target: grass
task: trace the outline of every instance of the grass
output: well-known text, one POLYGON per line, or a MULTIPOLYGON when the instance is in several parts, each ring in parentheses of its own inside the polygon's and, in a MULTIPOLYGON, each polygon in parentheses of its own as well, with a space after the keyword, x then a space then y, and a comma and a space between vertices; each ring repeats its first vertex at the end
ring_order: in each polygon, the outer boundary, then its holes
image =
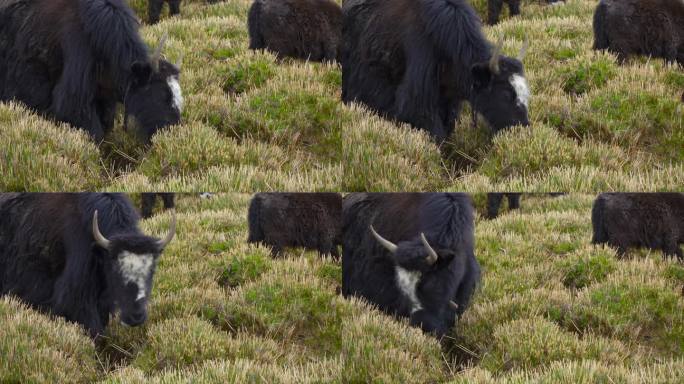
MULTIPOLYGON (((172 62, 183 56, 181 83, 186 101, 182 124, 157 134, 149 148, 143 148, 122 129, 120 121, 99 147, 78 131, 54 123, 13 104, 0 105, 0 135, 10 138, 0 143, 0 190, 70 190, 99 189, 133 191, 158 190, 194 191, 319 190, 524 190, 528 191, 671 190, 684 186, 684 106, 680 100, 684 78, 681 68, 665 64, 662 60, 639 58, 619 66, 614 55, 592 51, 591 23, 595 0, 569 0, 563 5, 549 7, 538 1, 524 0, 522 16, 511 18, 505 12, 499 25, 483 29, 492 42, 504 36, 504 52, 515 54, 527 36, 531 42, 524 64, 533 92, 529 128, 515 128, 494 138, 481 121, 473 127, 467 105, 453 135, 440 149, 425 134, 381 119, 359 106, 340 103, 341 72, 337 65, 277 59, 270 53, 248 51, 246 16, 251 0, 232 0, 209 5, 203 0, 185 0, 180 18, 164 16, 158 25, 141 27, 145 42, 154 45, 165 32, 169 37, 165 54, 172 62)), ((146 20, 146 0, 130 0, 139 17, 146 20)), ((471 1, 482 17, 486 12, 486 0, 471 1)))
MULTIPOLYGON (((520 211, 504 210, 496 220, 483 220, 485 198, 477 194, 476 254, 483 268, 482 284, 470 308, 445 339, 438 341, 358 300, 342 298, 338 293, 341 282, 341 265, 314 252, 288 248, 283 258, 272 259, 268 248, 247 243, 246 216, 250 195, 221 193, 208 201, 189 194, 177 198, 178 234, 159 260, 148 320, 142 327, 126 328, 112 320, 105 338, 95 345, 78 326, 32 311, 12 297, 0 299, 0 317, 5 325, 0 332, 0 382, 98 382, 105 383, 266 382, 287 383, 302 382, 515 383, 618 382, 622 383, 681 382, 684 369, 684 270, 679 262, 664 258, 660 252, 636 250, 619 260, 614 249, 591 245, 590 213, 594 195, 571 194, 555 198, 538 195, 523 195, 520 211)), ((160 214, 142 222, 143 231, 161 237, 168 225, 168 215, 160 214)))

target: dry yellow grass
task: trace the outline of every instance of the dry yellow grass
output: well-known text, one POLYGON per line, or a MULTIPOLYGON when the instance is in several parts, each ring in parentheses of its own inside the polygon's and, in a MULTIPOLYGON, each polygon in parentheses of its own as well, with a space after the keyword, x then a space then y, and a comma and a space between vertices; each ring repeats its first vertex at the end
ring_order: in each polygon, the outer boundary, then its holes
MULTIPOLYGON (((269 53, 248 51, 246 16, 251 0, 231 0, 209 5, 204 0, 185 1, 181 17, 163 19, 158 25, 142 27, 143 38, 152 45, 166 32, 169 36, 166 56, 172 61, 183 55, 184 61, 181 82, 186 100, 183 123, 155 136, 151 148, 143 149, 118 126, 99 148, 77 131, 48 122, 15 105, 0 105, 0 134, 11 139, 0 142, 0 190, 63 190, 98 189, 136 191, 159 189, 180 191, 337 190, 431 190, 435 189, 569 191, 681 189, 684 181, 684 105, 680 100, 684 79, 682 68, 666 65, 660 60, 637 59, 619 66, 612 54, 592 52, 591 21, 595 0, 568 0, 566 4, 550 7, 536 1, 524 1, 522 17, 506 18, 495 27, 484 27, 491 41, 503 35, 505 52, 516 53, 526 36, 532 41, 524 65, 533 91, 530 128, 517 128, 493 138, 482 122, 473 128, 466 109, 456 131, 443 148, 437 148, 425 134, 380 119, 359 106, 345 106, 339 100, 341 74, 338 66, 289 60, 278 61, 269 53)), ((142 19, 146 19, 146 0, 130 1, 142 19)), ((484 15, 486 0, 473 0, 475 7, 484 15)))
MULTIPOLYGON (((143 327, 126 328, 113 321, 104 340, 94 347, 83 329, 37 313, 8 298, 0 300, 0 318, 5 325, 0 330, 0 382, 33 380, 38 383, 61 381, 123 383, 223 383, 260 382, 277 383, 438 382, 517 383, 618 382, 622 383, 681 382, 684 365, 684 267, 674 260, 663 260, 661 252, 635 251, 621 261, 612 248, 591 246, 590 211, 594 196, 573 194, 555 198, 544 196, 523 196, 521 211, 503 212, 497 220, 476 219, 476 254, 483 268, 482 284, 471 306, 447 338, 440 342, 356 299, 346 300, 337 293, 341 282, 341 265, 300 249, 287 249, 283 258, 272 259, 267 248, 246 244, 248 195, 221 194, 207 201, 192 195, 178 197, 178 233, 159 261, 148 321, 143 327)), ((168 225, 168 215, 160 214, 142 222, 145 233, 162 236, 168 225)), ((474 196, 480 210, 485 197, 474 196)))

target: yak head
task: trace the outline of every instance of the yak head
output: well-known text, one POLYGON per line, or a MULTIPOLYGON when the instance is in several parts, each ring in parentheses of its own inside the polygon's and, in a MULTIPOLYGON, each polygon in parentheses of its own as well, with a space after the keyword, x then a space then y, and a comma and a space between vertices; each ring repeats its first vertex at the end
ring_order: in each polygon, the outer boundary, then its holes
POLYGON ((169 231, 166 237, 161 240, 150 237, 135 232, 112 235, 108 239, 100 232, 98 224, 98 212, 95 210, 92 225, 92 234, 98 247, 106 251, 104 270, 109 291, 110 297, 119 311, 122 324, 129 326, 139 326, 147 320, 147 304, 151 293, 153 277, 158 259, 163 250, 174 237, 176 223, 175 212, 172 211, 172 219, 169 231))
POLYGON ((456 254, 452 249, 432 248, 424 234, 420 233, 420 238, 395 244, 379 235, 371 224, 370 229, 372 234, 381 245, 388 250, 394 265, 397 286, 409 305, 407 312, 411 325, 419 327, 425 332, 442 336, 453 326, 458 305, 452 301, 454 292, 449 290, 449 286, 456 287, 449 267, 456 254))
POLYGON ((145 62, 134 62, 131 67, 131 79, 124 98, 125 118, 125 128, 132 126, 142 141, 148 144, 154 134, 161 128, 179 123, 183 106, 183 98, 179 82, 180 70, 180 61, 174 65, 162 58, 161 53, 166 37, 164 36, 152 56, 145 62))
POLYGON ((528 44, 525 42, 517 59, 500 55, 502 43, 500 40, 489 61, 475 64, 471 69, 473 80, 473 90, 471 101, 473 108, 485 118, 495 133, 505 128, 516 125, 529 125, 528 114, 528 107, 530 95, 530 90, 524 74, 522 62, 528 44))

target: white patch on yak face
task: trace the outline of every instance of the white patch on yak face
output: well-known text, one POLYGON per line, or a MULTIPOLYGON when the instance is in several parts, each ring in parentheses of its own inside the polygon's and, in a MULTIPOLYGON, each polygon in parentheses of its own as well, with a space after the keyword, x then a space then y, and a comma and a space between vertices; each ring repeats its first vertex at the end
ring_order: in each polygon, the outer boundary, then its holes
POLYGON ((528 107, 530 96, 530 90, 528 84, 526 80, 522 75, 514 74, 510 77, 509 81, 511 85, 515 91, 517 96, 517 103, 522 106, 528 107))
POLYGON ((181 113, 183 107, 184 101, 182 94, 181 88, 177 76, 169 76, 167 79, 167 83, 172 92, 173 98, 173 103, 175 108, 181 113))
POLYGON ((138 293, 135 300, 138 301, 146 297, 147 290, 146 283, 151 273, 154 262, 154 254, 135 254, 124 250, 119 258, 119 267, 125 284, 132 283, 136 284, 138 289, 138 293))
POLYGON ((421 278, 421 273, 417 271, 411 271, 399 266, 395 266, 397 284, 399 288, 408 298, 411 303, 411 314, 423 308, 416 294, 417 285, 421 278))

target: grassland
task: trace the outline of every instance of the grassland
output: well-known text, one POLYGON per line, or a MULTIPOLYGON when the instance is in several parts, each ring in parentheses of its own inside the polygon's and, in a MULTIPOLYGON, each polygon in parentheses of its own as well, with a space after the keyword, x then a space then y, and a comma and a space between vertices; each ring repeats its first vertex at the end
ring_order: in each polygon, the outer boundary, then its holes
MULTIPOLYGON (((100 189, 133 191, 156 190, 192 191, 319 190, 421 190, 444 189, 477 191, 496 190, 564 190, 568 191, 681 189, 684 182, 684 105, 679 100, 684 84, 683 70, 655 59, 637 59, 619 66, 612 54, 592 52, 591 17, 595 0, 570 0, 564 5, 549 7, 535 1, 523 1, 523 16, 504 20, 497 26, 484 28, 491 41, 504 37, 504 51, 515 55, 527 36, 532 43, 524 62, 534 96, 530 107, 532 127, 514 129, 493 138, 482 122, 473 128, 466 110, 450 141, 440 149, 422 133, 384 121, 358 106, 344 106, 339 100, 341 76, 338 66, 276 59, 269 53, 249 51, 245 17, 251 0, 231 0, 210 5, 201 0, 185 0, 181 18, 164 18, 160 24, 141 28, 145 40, 152 46, 165 32, 170 36, 165 54, 172 61, 183 56, 182 85, 186 100, 183 123, 156 136, 150 148, 141 148, 118 124, 102 145, 95 145, 81 132, 47 121, 14 104, 0 105, 0 190, 69 190, 100 189)), ((142 19, 146 19, 146 0, 130 0, 142 19)), ((484 17, 486 0, 473 0, 474 5, 484 17)))
MULTIPOLYGON (((250 195, 227 194, 208 200, 186 195, 178 198, 178 235, 163 254, 157 269, 148 322, 140 328, 125 328, 113 320, 106 337, 95 344, 75 325, 37 313, 11 298, 0 298, 0 382, 184 383, 189 382, 233 383, 254 382, 283 383, 318 382, 353 383, 369 382, 538 383, 671 383, 684 381, 684 298, 681 291, 684 284, 683 264, 663 259, 659 252, 635 251, 626 259, 617 259, 614 249, 591 246, 590 212, 593 195, 569 195, 558 197, 524 196, 521 211, 505 212, 496 220, 476 219, 476 254, 483 268, 483 279, 472 306, 448 336, 441 343, 357 300, 347 300, 337 294, 341 280, 341 265, 300 249, 287 250, 284 258, 271 259, 267 248, 247 244, 246 212, 250 195)), ((159 214, 141 223, 144 231, 161 236, 168 226, 168 215, 159 214)), ((475 196, 480 206, 484 196, 475 196)))

